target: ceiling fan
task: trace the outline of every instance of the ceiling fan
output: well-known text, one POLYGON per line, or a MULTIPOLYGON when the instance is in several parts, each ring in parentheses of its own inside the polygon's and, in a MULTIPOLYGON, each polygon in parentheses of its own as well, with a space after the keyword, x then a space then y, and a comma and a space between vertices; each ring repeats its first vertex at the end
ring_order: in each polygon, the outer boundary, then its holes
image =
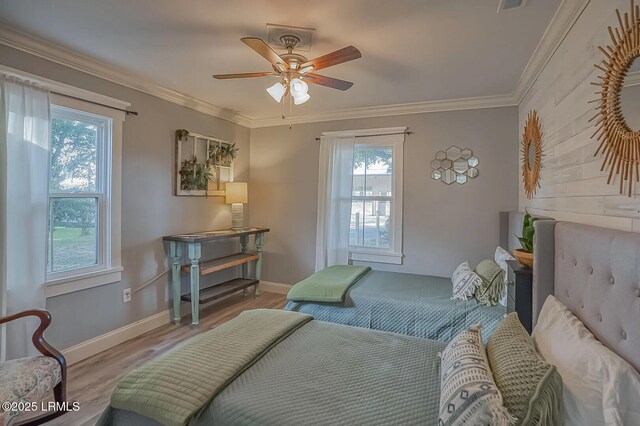
POLYGON ((229 74, 217 74, 212 76, 217 79, 225 79, 246 78, 268 76, 275 76, 279 78, 279 82, 266 89, 276 102, 281 102, 282 98, 290 94, 295 104, 299 105, 304 103, 310 99, 307 82, 324 86, 344 91, 353 86, 352 82, 347 81, 316 74, 315 71, 349 61, 360 58, 362 53, 352 45, 336 51, 311 60, 292 51, 301 40, 297 35, 283 35, 279 39, 287 50, 286 54, 279 55, 265 42, 261 38, 247 37, 240 40, 246 44, 271 63, 273 71, 251 73, 229 74))

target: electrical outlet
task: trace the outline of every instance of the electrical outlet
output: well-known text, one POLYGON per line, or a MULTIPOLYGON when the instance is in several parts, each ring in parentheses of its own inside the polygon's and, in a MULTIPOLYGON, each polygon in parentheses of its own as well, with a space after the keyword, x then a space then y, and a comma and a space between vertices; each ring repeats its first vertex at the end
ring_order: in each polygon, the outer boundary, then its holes
POLYGON ((123 290, 123 303, 127 303, 131 301, 132 294, 131 292, 131 288, 127 288, 123 290))

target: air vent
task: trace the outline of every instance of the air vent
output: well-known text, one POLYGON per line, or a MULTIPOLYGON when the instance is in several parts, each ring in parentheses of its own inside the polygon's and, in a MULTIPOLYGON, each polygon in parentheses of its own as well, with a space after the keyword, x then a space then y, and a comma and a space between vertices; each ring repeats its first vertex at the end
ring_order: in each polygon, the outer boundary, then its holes
POLYGON ((526 5, 527 0, 500 0, 498 11, 498 13, 502 11, 509 10, 511 10, 523 7, 526 5))
POLYGON ((315 29, 271 24, 267 24, 267 43, 275 49, 285 49, 280 39, 282 36, 293 35, 301 39, 295 48, 296 51, 310 51, 312 46, 315 29))

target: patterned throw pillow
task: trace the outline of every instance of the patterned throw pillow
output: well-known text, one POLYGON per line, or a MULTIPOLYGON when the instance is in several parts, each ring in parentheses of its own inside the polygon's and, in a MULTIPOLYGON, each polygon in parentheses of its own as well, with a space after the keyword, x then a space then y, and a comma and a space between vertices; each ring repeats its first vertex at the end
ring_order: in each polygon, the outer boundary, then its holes
POLYGON ((477 290, 475 294, 476 299, 482 304, 492 306, 496 305, 498 302, 504 289, 504 274, 502 269, 492 260, 487 259, 478 264, 475 270, 482 280, 482 284, 477 290))
POLYGON ((507 426, 515 420, 502 404, 502 398, 499 390, 494 381, 490 370, 482 340, 480 325, 476 325, 458 334, 447 346, 441 354, 441 388, 439 426, 480 425, 507 426))
POLYGON ((563 425, 563 386, 562 379, 554 366, 547 363, 535 349, 529 335, 520 322, 516 313, 510 313, 500 324, 489 338, 487 346, 487 356, 496 383, 502 394, 505 406, 518 420, 516 425, 563 425))
POLYGON ((473 296, 476 290, 482 283, 481 279, 472 269, 468 261, 465 261, 457 267, 452 276, 453 290, 453 299, 460 300, 467 300, 473 296))

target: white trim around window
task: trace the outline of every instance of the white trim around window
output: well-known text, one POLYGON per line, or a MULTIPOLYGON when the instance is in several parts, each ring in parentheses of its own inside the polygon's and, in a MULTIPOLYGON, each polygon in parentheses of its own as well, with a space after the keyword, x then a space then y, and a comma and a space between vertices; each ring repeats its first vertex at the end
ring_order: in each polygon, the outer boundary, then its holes
POLYGON ((406 127, 394 127, 338 132, 323 132, 323 136, 356 137, 356 146, 378 146, 393 147, 393 190, 392 217, 392 233, 389 249, 384 249, 349 246, 349 260, 356 261, 382 263, 400 265, 403 261, 402 243, 403 229, 403 155, 406 127))
MULTIPOLYGON (((108 118, 111 124, 111 143, 110 152, 105 153, 110 156, 108 187, 110 194, 109 200, 105 206, 109 221, 108 234, 102 237, 106 244, 104 249, 107 254, 108 260, 99 268, 80 274, 76 271, 63 277, 49 277, 45 285, 45 297, 53 297, 77 291, 120 281, 123 269, 121 265, 121 207, 122 151, 122 126, 125 119, 125 113, 112 108, 126 109, 131 103, 93 92, 0 64, 0 73, 33 82, 51 91, 50 99, 51 104, 108 118)), ((42 265, 46 273, 47 265, 42 265)))
POLYGON ((101 150, 102 158, 101 165, 106 168, 98 177, 100 186, 100 193, 98 213, 101 217, 99 221, 99 255, 97 265, 79 270, 71 270, 60 273, 47 273, 47 281, 45 285, 45 293, 47 297, 55 297, 60 295, 120 281, 122 272, 121 259, 121 194, 122 154, 122 127, 125 117, 123 112, 64 96, 52 94, 51 99, 52 109, 59 111, 68 111, 71 117, 74 111, 96 117, 96 122, 102 122, 105 126, 101 150))

